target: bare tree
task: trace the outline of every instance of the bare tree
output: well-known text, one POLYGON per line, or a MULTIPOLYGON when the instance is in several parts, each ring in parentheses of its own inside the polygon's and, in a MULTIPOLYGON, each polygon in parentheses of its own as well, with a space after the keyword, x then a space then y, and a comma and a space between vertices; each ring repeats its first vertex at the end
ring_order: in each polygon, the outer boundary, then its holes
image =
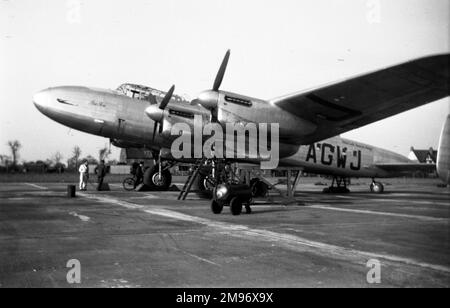
POLYGON ((60 164, 62 159, 63 159, 63 155, 58 151, 52 156, 52 161, 56 162, 54 163, 56 164, 60 164))
POLYGON ((72 154, 73 152, 73 158, 75 162, 75 169, 78 170, 79 159, 80 159, 82 152, 79 146, 75 146, 73 149, 72 154))
POLYGON ((14 167, 17 165, 17 161, 19 157, 19 150, 20 150, 22 146, 20 142, 18 140, 14 140, 12 141, 8 141, 8 145, 10 148, 13 159, 13 165, 14 167))
POLYGON ((9 157, 6 155, 0 155, 0 165, 3 165, 7 167, 9 162, 10 162, 10 157, 9 157))

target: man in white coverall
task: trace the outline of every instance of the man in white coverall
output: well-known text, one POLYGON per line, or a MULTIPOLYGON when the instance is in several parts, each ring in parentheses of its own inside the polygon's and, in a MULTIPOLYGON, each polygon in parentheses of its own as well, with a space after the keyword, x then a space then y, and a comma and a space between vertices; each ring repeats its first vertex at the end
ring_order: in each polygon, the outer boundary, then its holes
POLYGON ((86 160, 84 163, 80 165, 79 169, 80 177, 79 189, 83 191, 85 191, 87 186, 88 176, 89 178, 89 172, 88 163, 86 160))

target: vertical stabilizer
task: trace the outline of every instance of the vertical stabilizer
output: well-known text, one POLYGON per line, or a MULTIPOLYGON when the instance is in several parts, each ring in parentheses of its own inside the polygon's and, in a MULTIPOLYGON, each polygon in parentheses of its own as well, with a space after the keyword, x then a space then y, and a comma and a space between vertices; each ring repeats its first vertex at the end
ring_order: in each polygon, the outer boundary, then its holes
POLYGON ((450 187, 450 113, 447 117, 442 130, 439 143, 437 162, 437 171, 440 178, 450 187))

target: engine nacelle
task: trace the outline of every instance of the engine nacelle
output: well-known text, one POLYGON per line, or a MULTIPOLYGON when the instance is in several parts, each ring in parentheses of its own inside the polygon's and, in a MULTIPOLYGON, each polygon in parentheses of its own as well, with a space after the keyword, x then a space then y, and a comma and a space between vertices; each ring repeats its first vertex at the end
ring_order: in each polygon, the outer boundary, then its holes
POLYGON ((220 91, 219 101, 217 111, 217 119, 222 125, 226 123, 240 123, 244 124, 251 123, 267 123, 270 128, 270 123, 275 123, 279 125, 279 133, 280 139, 301 137, 313 133, 316 129, 318 125, 300 118, 293 114, 273 105, 266 101, 237 94, 229 92, 220 91))
POLYGON ((142 148, 145 147, 141 144, 130 142, 125 140, 117 139, 110 139, 111 144, 117 147, 122 148, 142 148))

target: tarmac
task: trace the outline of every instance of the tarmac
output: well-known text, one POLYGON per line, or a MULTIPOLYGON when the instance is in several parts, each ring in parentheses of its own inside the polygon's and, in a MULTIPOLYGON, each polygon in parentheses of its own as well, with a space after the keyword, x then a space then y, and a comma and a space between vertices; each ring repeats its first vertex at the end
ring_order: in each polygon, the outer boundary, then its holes
POLYGON ((336 195, 320 193, 323 187, 300 183, 296 197, 298 204, 287 206, 278 201, 257 200, 252 213, 233 217, 227 208, 217 216, 210 211, 210 202, 190 193, 187 201, 176 201, 178 192, 128 192, 123 190, 120 184, 112 184, 110 192, 96 192, 91 186, 87 192, 77 192, 77 198, 66 197, 66 183, 17 183, 3 184, 0 188, 0 287, 253 287, 450 287, 450 189, 439 187, 434 184, 394 184, 386 187, 386 193, 370 194, 367 186, 351 186, 352 193, 336 195), (78 260, 80 265, 80 283, 68 283, 69 260, 78 260))

